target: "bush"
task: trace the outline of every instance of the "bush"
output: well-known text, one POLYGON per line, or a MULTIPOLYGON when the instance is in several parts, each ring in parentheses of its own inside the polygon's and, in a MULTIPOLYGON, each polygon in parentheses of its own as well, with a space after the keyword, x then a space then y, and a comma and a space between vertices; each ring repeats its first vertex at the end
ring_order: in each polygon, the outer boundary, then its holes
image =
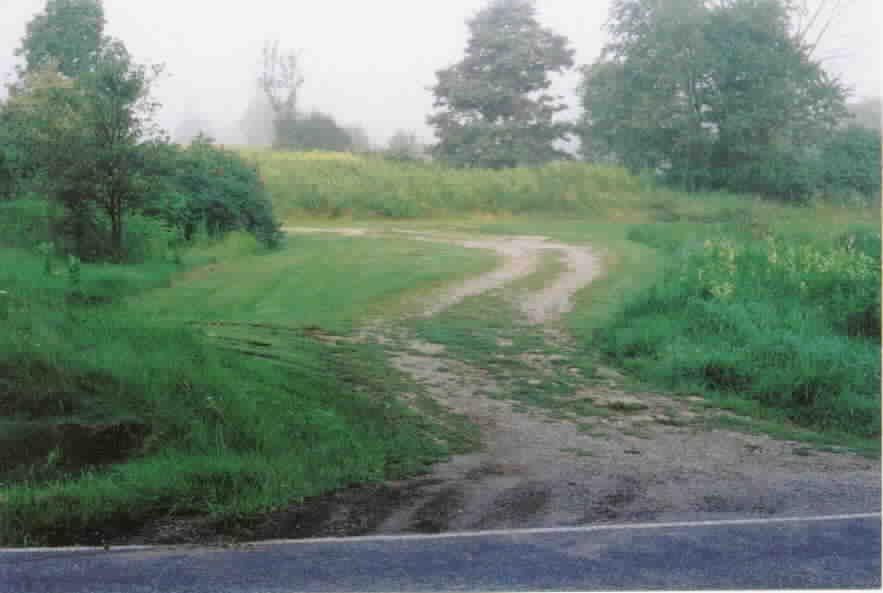
POLYGON ((214 147, 207 138, 199 136, 185 149, 172 145, 154 147, 148 166, 147 174, 158 178, 152 188, 151 198, 144 210, 144 214, 164 220, 167 224, 181 229, 186 240, 192 240, 198 228, 204 227, 210 236, 219 237, 228 232, 242 230, 253 234, 269 248, 279 245, 282 234, 256 168, 251 166, 236 153, 214 147))
POLYGON ((127 216, 125 227, 124 247, 127 263, 141 263, 149 261, 161 261, 174 259, 177 247, 183 238, 183 233, 181 229, 176 229, 163 220, 138 213, 134 213, 127 216))
POLYGON ((844 190, 853 190, 868 198, 879 195, 881 191, 881 143, 879 131, 870 130, 859 126, 849 126, 834 133, 824 147, 822 153, 822 161, 823 165, 822 180, 829 191, 844 190))
POLYGON ((36 195, 32 195, 27 197, 4 202, 0 201, 0 244, 6 247, 28 247, 52 240, 52 228, 51 223, 52 213, 57 210, 46 199, 36 195))

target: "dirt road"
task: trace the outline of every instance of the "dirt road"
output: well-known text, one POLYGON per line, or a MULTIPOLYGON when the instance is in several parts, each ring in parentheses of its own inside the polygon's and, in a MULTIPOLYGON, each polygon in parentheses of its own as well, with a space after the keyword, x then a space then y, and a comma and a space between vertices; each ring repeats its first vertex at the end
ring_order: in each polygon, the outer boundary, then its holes
MULTIPOLYGON (((598 369, 593 377, 581 377, 578 369, 566 367, 574 347, 562 330, 544 327, 570 308, 573 295, 602 273, 599 256, 587 247, 554 242, 542 237, 474 237, 430 232, 401 231, 416 240, 454 243, 470 248, 495 250, 504 258, 499 268, 436 296, 422 308, 422 316, 433 316, 471 296, 499 290, 519 306, 522 322, 544 332, 555 354, 518 351, 500 337, 498 359, 514 358, 532 368, 532 379, 479 368, 447 354, 443 345, 417 341, 396 319, 373 324, 364 334, 386 345, 394 366, 420 382, 438 403, 467 416, 481 427, 481 450, 453 457, 421 478, 375 486, 345 489, 268 519, 253 532, 259 538, 456 531, 461 530, 566 526, 628 520, 679 520, 880 511, 880 469, 877 461, 850 454, 815 450, 801 443, 712 427, 706 420, 729 413, 702 406, 701 397, 676 398, 626 389, 624 378, 611 369, 598 369), (509 390, 526 384, 541 392, 549 379, 566 371, 573 389, 563 400, 595 411, 589 419, 558 414, 508 398, 509 390), (507 291, 511 284, 537 271, 545 250, 559 251, 567 269, 542 289, 528 293, 507 291)), ((379 230, 339 229, 329 232, 382 237, 379 230)), ((296 228, 288 232, 311 232, 316 229, 296 228)))

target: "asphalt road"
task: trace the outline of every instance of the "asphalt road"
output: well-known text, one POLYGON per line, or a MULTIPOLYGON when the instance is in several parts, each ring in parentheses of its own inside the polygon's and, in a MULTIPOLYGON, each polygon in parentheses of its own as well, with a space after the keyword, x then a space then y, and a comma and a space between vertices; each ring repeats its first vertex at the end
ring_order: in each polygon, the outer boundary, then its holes
POLYGON ((111 549, 0 550, 0 592, 74 592, 81 593, 116 592, 139 593, 341 591, 584 590, 810 588, 879 588, 881 584, 881 513, 836 516, 609 526, 397 537, 387 536, 247 544, 231 548, 181 547, 138 547, 111 549))

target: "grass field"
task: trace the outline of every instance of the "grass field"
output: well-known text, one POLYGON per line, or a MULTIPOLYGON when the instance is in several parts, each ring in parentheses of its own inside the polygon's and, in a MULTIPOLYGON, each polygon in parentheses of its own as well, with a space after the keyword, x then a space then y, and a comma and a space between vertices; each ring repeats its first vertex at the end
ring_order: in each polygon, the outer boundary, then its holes
POLYGON ((99 306, 72 301, 70 271, 47 276, 43 260, 26 252, 3 251, 0 282, 9 297, 3 308, 8 330, 0 338, 3 384, 0 460, 6 487, 0 490, 0 540, 7 544, 82 543, 96 532, 107 538, 152 518, 197 513, 229 520, 276 508, 335 487, 413 473, 462 444, 437 421, 432 423, 400 403, 396 396, 404 390, 418 390, 389 368, 378 351, 369 346, 325 344, 309 336, 312 330, 342 334, 379 311, 389 311, 409 296, 492 266, 495 259, 452 247, 424 246, 410 242, 304 236, 293 238, 282 251, 243 254, 234 236, 224 245, 192 252, 189 270, 170 264, 130 267, 82 266, 78 289, 99 306))
MULTIPOLYGON (((418 411, 401 403, 399 395, 420 390, 390 368, 377 345, 332 345, 315 337, 349 334, 373 319, 412 311, 419 299, 444 285, 492 268, 496 258, 480 251, 398 238, 341 237, 324 234, 292 236, 280 251, 262 252, 250 238, 233 234, 223 244, 200 245, 180 254, 180 263, 155 261, 133 266, 78 265, 40 255, 20 231, 33 204, 16 210, 15 238, 0 254, 0 539, 4 543, 86 543, 159 517, 199 514, 230 522, 342 486, 412 473, 469 441, 470 428, 424 400, 418 411)), ((580 348, 571 362, 589 372, 596 363, 612 364, 660 391, 704 393, 712 403, 752 415, 770 432, 792 435, 802 427, 865 452, 880 454, 880 210, 821 204, 794 206, 723 194, 687 195, 657 187, 618 168, 568 164, 518 171, 449 171, 435 165, 394 163, 348 155, 299 155, 247 150, 262 172, 277 212, 297 226, 399 227, 497 234, 542 234, 561 241, 590 245, 602 253, 606 274, 576 295, 576 308, 561 320, 580 348)), ((469 300, 437 317, 410 324, 420 337, 446 344, 452 354, 491 367, 493 341, 502 334, 526 350, 538 346, 541 336, 514 324, 507 305, 492 295, 469 300)), ((547 257, 545 268, 522 282, 524 289, 541 285, 560 263, 547 257)), ((524 404, 566 408, 565 398, 536 401, 524 390, 524 404)), ((44 230, 35 222, 31 233, 42 242, 44 230)), ((524 369, 511 368, 515 383, 524 369)))

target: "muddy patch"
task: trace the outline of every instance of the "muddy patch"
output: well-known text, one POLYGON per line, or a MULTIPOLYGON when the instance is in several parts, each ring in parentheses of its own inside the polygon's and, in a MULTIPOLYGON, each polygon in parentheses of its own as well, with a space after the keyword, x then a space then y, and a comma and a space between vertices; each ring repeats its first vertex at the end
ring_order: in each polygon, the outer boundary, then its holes
POLYGON ((486 512, 481 519, 472 525, 476 529, 502 528, 522 526, 540 513, 549 502, 552 497, 549 487, 541 481, 529 481, 506 490, 494 498, 486 512))
POLYGON ((464 500, 464 494, 458 486, 451 486, 432 496, 414 512, 410 527, 407 531, 414 531, 422 533, 440 533, 448 530, 449 525, 456 516, 463 512, 464 500))

